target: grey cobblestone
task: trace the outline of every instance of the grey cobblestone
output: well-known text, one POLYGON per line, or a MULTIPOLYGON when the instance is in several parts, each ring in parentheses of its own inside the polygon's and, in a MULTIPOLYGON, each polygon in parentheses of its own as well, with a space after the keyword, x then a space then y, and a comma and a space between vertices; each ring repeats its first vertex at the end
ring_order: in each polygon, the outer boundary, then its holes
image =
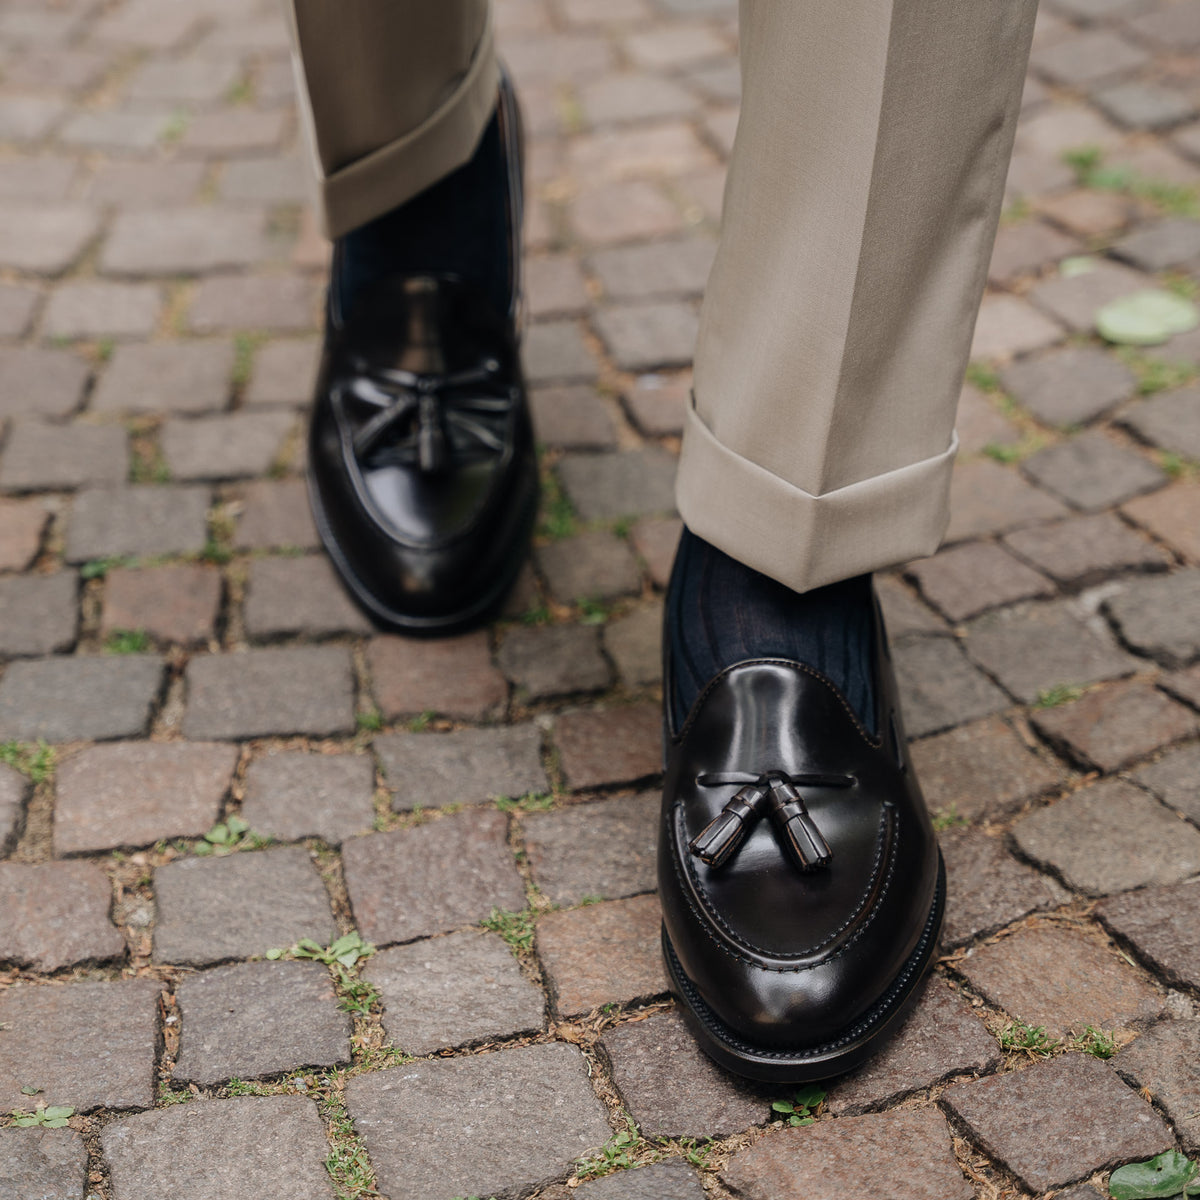
POLYGON ((116 557, 195 553, 203 549, 206 539, 206 517, 210 494, 203 488, 141 486, 128 488, 84 490, 75 500, 68 522, 65 554, 68 561, 73 562, 116 557))
POLYGON ((83 424, 55 425, 29 420, 14 424, 5 443, 0 465, 0 487, 13 491, 60 489, 118 485, 125 482, 129 468, 129 454, 125 431, 117 426, 83 424))
POLYGON ((187 343, 159 343, 118 347, 92 395, 91 410, 103 412, 157 412, 199 414, 225 408, 229 398, 234 361, 234 346, 225 340, 187 343))

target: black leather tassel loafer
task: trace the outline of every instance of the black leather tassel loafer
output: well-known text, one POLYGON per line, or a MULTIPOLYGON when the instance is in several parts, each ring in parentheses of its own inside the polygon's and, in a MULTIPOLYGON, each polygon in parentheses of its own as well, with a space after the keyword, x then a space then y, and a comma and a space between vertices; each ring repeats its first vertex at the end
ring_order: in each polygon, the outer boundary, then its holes
POLYGON ((935 950, 943 915, 944 871, 929 815, 909 761, 887 643, 877 608, 875 634, 877 738, 869 735, 837 688, 825 677, 799 662, 769 658, 738 663, 710 680, 678 734, 668 729, 666 774, 659 841, 658 880, 664 918, 663 945, 669 978, 700 1046, 720 1065, 755 1080, 788 1083, 828 1078, 849 1069, 873 1053, 920 981, 935 950))
POLYGON ((519 353, 521 187, 520 130, 514 95, 506 80, 501 90, 499 113, 510 177, 508 217, 512 298, 508 313, 497 313, 483 291, 452 276, 414 275, 386 278, 362 293, 349 316, 340 312, 331 291, 323 356, 309 430, 308 493, 321 539, 345 586, 379 624, 408 633, 447 633, 484 620, 503 600, 524 560, 538 501, 538 470, 519 353))

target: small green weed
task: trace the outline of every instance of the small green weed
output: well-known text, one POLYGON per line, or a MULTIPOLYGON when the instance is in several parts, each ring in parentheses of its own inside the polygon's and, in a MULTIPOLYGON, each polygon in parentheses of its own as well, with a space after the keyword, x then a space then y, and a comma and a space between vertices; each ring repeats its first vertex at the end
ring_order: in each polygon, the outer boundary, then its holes
POLYGON ((817 1086, 807 1086, 796 1093, 791 1100, 778 1100, 773 1102, 771 1106, 773 1112, 783 1116, 789 1126, 806 1126, 812 1124, 826 1096, 826 1092, 817 1086))
POLYGON ((1005 464, 1010 464, 1020 461, 1024 455, 1021 446, 1017 443, 1004 443, 990 442, 984 446, 983 453, 995 461, 1005 464))
POLYGON ((136 630, 115 630, 109 636, 104 647, 105 654, 113 655, 123 655, 143 653, 150 649, 151 644, 149 636, 143 628, 136 630))
POLYGON ((1034 706, 1040 709, 1053 708, 1079 699, 1084 693, 1084 689, 1078 685, 1064 684, 1059 684, 1039 690, 1034 706))
POLYGON ((581 623, 585 625, 597 625, 604 624, 610 615, 608 606, 596 598, 588 597, 579 599, 577 603, 581 616, 581 623))
POLYGON ((504 939, 514 951, 532 951, 534 937, 534 914, 530 908, 517 912, 493 908, 489 917, 480 923, 483 928, 496 933, 504 939))
POLYGON ((16 1126, 23 1127, 63 1128, 67 1126, 69 1118, 74 1115, 75 1109, 70 1106, 48 1106, 39 1105, 33 1113, 27 1113, 20 1110, 12 1110, 11 1115, 16 1126))
POLYGON ((55 751, 42 739, 35 743, 25 743, 14 741, 0 743, 0 762, 24 774, 36 785, 40 785, 52 776, 55 763, 55 751))
POLYGON ((1095 146, 1086 146, 1066 151, 1062 160, 1075 172, 1077 183, 1082 187, 1103 191, 1116 192, 1149 202, 1167 214, 1193 218, 1200 215, 1200 192, 1193 186, 1177 184, 1140 175, 1128 167, 1103 165, 1103 150, 1095 146))
POLYGON ((639 1141, 638 1135, 631 1129, 616 1134, 592 1156, 577 1161, 575 1168, 575 1175, 581 1179, 597 1178, 617 1170, 628 1169, 634 1165, 634 1155, 638 1147, 639 1141))
POLYGON ((131 565, 132 560, 116 557, 107 557, 86 562, 80 569, 80 575, 83 580, 101 579, 105 577, 109 571, 124 566, 131 565))
POLYGON ((359 730, 372 732, 381 730, 383 726, 383 716, 379 709, 374 708, 356 713, 356 725, 359 730))
POLYGON ((224 565, 231 561, 233 554, 232 548, 214 538, 209 538, 200 554, 201 560, 217 565, 224 565))
POLYGON ((965 375, 966 381, 984 393, 1000 391, 1000 379, 995 370, 983 363, 973 362, 968 365, 965 375))
POLYGON ((496 797, 495 802, 497 808, 504 812, 537 812, 546 811, 552 808, 554 803, 554 797, 547 793, 529 793, 515 799, 505 796, 496 797))
POLYGON ((691 1165, 700 1169, 708 1169, 709 1160, 715 1148, 714 1144, 709 1140, 701 1139, 683 1138, 679 1140, 679 1144, 683 1151, 683 1157, 691 1165))
POLYGON ((229 1080, 225 1086, 228 1093, 235 1096, 249 1096, 266 1094, 266 1090, 261 1084, 250 1081, 244 1081, 235 1077, 229 1080))
POLYGON ((1194 381, 1200 374, 1200 370, 1195 363, 1183 361, 1167 361, 1129 347, 1120 347, 1116 355, 1135 375, 1139 394, 1148 395, 1185 386, 1194 381))
POLYGON ((520 618, 521 622, 526 625, 542 625, 550 622, 552 614, 548 605, 544 602, 540 602, 532 608, 523 613, 520 618))
POLYGON ((252 832, 247 822, 236 816, 231 816, 226 821, 216 824, 193 849, 193 853, 201 856, 208 855, 223 856, 238 850, 247 849, 257 849, 269 844, 270 839, 252 832))
POLYGON ((1105 1033, 1092 1025, 1087 1025, 1084 1030, 1083 1034, 1075 1039, 1075 1047, 1098 1058, 1106 1060, 1112 1057, 1116 1052, 1117 1047, 1113 1035, 1105 1033))
POLYGON ((358 1137, 340 1094, 333 1091, 327 1111, 330 1151, 326 1159, 326 1168, 335 1189, 337 1200, 369 1200, 380 1196, 375 1185, 375 1176, 365 1146, 358 1137))
POLYGON ((252 374, 255 356, 259 348, 266 339, 264 334, 243 332, 235 336, 235 357, 232 381, 236 387, 244 387, 249 381, 252 374))
POLYGON ((965 817, 959 814, 955 806, 951 805, 934 813, 932 817, 932 823, 935 831, 940 832, 953 828, 965 826, 969 823, 965 817))
MULTIPOLYGON (((379 1001, 382 994, 373 985, 358 977, 357 972, 362 962, 374 954, 377 948, 372 944, 364 941, 356 930, 335 939, 327 948, 310 939, 303 939, 292 947, 290 953, 293 958, 314 960, 326 964, 331 970, 341 997, 340 1008, 354 1015, 366 1016, 379 1001)), ((265 956, 269 961, 283 958, 288 951, 281 949, 270 949, 265 956)))
POLYGON ((427 710, 411 720, 408 725, 409 732, 417 733, 422 732, 429 726, 435 715, 434 710, 427 710))
POLYGON ((1050 1038, 1044 1026, 1035 1026, 1020 1022, 1010 1022, 1000 1033, 998 1038, 1001 1048, 1007 1052, 1023 1052, 1032 1057, 1048 1057, 1063 1046, 1062 1040, 1050 1038))
POLYGON ((543 473, 542 486, 542 512, 538 531, 540 536, 553 540, 558 540, 569 536, 575 532, 577 527, 577 518, 573 507, 556 475, 551 470, 543 473))

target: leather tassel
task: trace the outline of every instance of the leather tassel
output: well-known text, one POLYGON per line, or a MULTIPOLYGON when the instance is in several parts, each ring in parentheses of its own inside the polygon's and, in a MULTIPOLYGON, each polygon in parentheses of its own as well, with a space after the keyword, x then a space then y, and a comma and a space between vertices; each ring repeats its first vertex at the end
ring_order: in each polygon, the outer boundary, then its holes
POLYGON ((430 395, 422 395, 418 420, 418 461, 420 469, 427 473, 439 472, 446 467, 448 460, 448 451, 446 439, 436 398, 430 395))
POLYGON ((759 813, 768 793, 766 788, 754 783, 741 788, 718 815, 698 834, 689 843, 689 850, 712 868, 718 868, 724 865, 743 842, 753 820, 759 813))
POLYGON ((778 775, 772 780, 770 818, 789 856, 800 870, 808 872, 830 865, 832 852, 807 810, 802 798, 791 783, 778 775))

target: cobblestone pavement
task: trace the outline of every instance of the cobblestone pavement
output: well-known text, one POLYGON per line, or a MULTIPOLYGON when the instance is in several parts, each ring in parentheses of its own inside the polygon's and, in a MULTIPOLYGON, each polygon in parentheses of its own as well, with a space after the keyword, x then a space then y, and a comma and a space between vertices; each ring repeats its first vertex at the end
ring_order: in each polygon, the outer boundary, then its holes
POLYGON ((1113 1164, 1200 1142, 1200 332, 1141 353, 1114 352, 1089 332, 1096 307, 1158 280, 1185 292, 1200 278, 1200 4, 1195 0, 1044 0, 1010 187, 962 407, 953 522, 945 551, 882 579, 919 770, 943 831, 951 902, 938 969, 898 1040, 869 1067, 836 1082, 811 1127, 784 1127, 769 1092, 736 1083, 699 1057, 665 994, 651 851, 659 755, 657 638, 662 591, 677 530, 670 488, 699 296, 711 258, 739 91, 732 0, 499 0, 498 19, 532 132, 528 357, 548 488, 539 545, 504 618, 488 631, 437 643, 377 635, 342 595, 318 549, 303 495, 301 425, 316 352, 325 251, 306 209, 283 26, 273 0, 7 0, 0 8, 0 770, 0 1110, 73 1109, 65 1127, 0 1127, 0 1192, 7 1200, 292 1197, 700 1198, 1096 1196, 1113 1164), (356 932, 379 949, 366 959, 343 940, 343 966, 279 951, 356 932))

